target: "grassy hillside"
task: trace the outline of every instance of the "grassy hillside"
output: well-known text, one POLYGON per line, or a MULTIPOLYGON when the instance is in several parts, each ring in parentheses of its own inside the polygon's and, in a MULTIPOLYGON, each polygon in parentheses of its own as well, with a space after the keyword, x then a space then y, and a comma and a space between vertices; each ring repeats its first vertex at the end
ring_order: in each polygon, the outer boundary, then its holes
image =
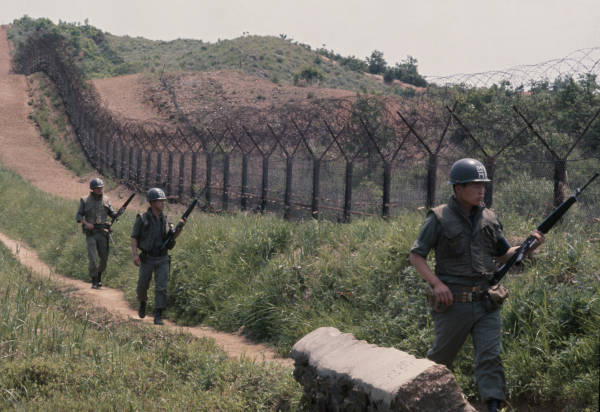
MULTIPOLYGON (((333 326, 374 343, 398 348, 420 357, 424 356, 433 336, 431 321, 422 291, 423 283, 405 259, 423 216, 409 213, 389 223, 375 218, 344 225, 325 222, 288 223, 269 216, 244 215, 214 216, 194 214, 174 249, 169 294, 168 317, 182 323, 205 323, 227 331, 241 331, 250 337, 276 345, 283 354, 301 336, 319 326, 333 326)), ((505 283, 512 293, 503 309, 504 329, 503 356, 507 372, 508 392, 512 400, 532 406, 553 404, 570 411, 594 410, 598 403, 598 326, 600 319, 599 248, 600 226, 582 217, 575 206, 561 226, 552 232, 537 259, 527 264, 523 273, 508 278, 505 283)), ((11 172, 0 168, 0 210, 0 229, 37 249, 43 259, 65 275, 86 279, 86 255, 83 238, 73 219, 76 202, 57 199, 32 188, 11 172), (40 231, 39 216, 51 216, 40 231)), ((122 288, 133 305, 137 270, 131 262, 128 236, 133 220, 133 214, 126 214, 115 228, 115 241, 106 276, 107 286, 122 288)), ((453 369, 460 384, 471 399, 477 398, 472 375, 472 346, 469 341, 453 369)), ((510 236, 525 236, 536 223, 504 213, 501 217, 510 236)))
POLYGON ((0 243, 0 301, 3 319, 0 328, 0 410, 90 410, 200 410, 204 411, 293 410, 300 408, 301 389, 294 381, 288 368, 262 364, 246 359, 228 359, 223 351, 210 340, 199 340, 187 334, 173 334, 132 321, 117 322, 108 314, 65 295, 65 291, 52 286, 47 280, 39 280, 18 264, 7 249, 0 243))
POLYGON ((69 41, 72 55, 77 57, 78 63, 89 78, 142 72, 235 70, 283 84, 317 84, 324 87, 345 89, 353 91, 399 94, 414 93, 412 89, 383 83, 382 78, 370 76, 361 71, 356 71, 356 62, 364 64, 364 60, 342 57, 330 51, 314 50, 309 46, 280 36, 245 36, 230 40, 220 40, 215 43, 208 43, 201 40, 179 39, 171 41, 153 41, 139 37, 115 36, 87 24, 73 24, 62 22, 56 25, 47 19, 33 19, 25 17, 14 21, 9 31, 9 38, 18 47, 28 35, 42 28, 61 32, 69 41))

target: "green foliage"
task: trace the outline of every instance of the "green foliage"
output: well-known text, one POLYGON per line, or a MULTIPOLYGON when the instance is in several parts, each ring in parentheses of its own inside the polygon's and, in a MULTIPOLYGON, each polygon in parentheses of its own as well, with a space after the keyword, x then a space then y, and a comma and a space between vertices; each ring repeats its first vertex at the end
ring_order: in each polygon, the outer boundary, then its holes
POLYGON ((427 83, 425 79, 418 73, 417 68, 417 60, 411 56, 407 56, 407 58, 402 63, 397 63, 393 68, 389 68, 387 72, 390 77, 401 81, 410 84, 420 87, 426 87, 427 83))
MULTIPOLYGON (((173 253, 173 262, 169 287, 168 317, 182 323, 204 323, 228 331, 241 331, 249 337, 274 344, 285 354, 301 336, 320 326, 333 326, 375 344, 395 347, 424 358, 433 336, 431 320, 422 291, 423 282, 406 260, 423 218, 422 214, 404 213, 399 218, 389 221, 366 219, 343 225, 325 221, 289 223, 272 216, 241 214, 229 216, 192 215, 173 253)), ((593 382, 597 382, 597 326, 600 322, 600 287, 597 280, 600 257, 597 244, 590 240, 600 237, 600 226, 591 225, 575 207, 548 236, 547 243, 521 273, 505 278, 511 296, 502 310, 504 320, 503 355, 509 395, 532 406, 554 402, 564 406, 564 410, 592 410, 599 400, 593 382)), ((21 238, 62 274, 86 279, 84 240, 73 218, 76 202, 53 198, 32 188, 10 172, 0 168, 0 209, 0 228, 11 236, 21 238), (33 216, 50 215, 42 230, 33 216)), ((115 228, 114 236, 117 246, 112 248, 106 279, 106 285, 123 289, 129 302, 135 304, 136 269, 131 262, 128 237, 134 213, 126 213, 115 228)), ((478 398, 472 374, 472 344, 468 343, 461 352, 453 370, 459 382, 471 399, 478 398)), ((498 213, 509 238, 526 236, 539 220, 539 216, 520 217, 517 213, 502 213, 498 213)), ((41 381, 66 367, 46 363, 39 365, 23 365, 24 372, 12 372, 6 376, 24 376, 41 381)), ((210 387, 216 376, 188 364, 177 369, 179 377, 196 370, 199 388, 210 387)), ((164 351, 172 353, 162 340, 153 356, 168 364, 173 357, 159 355, 164 351)), ((54 344, 66 349, 67 334, 55 332, 54 344)), ((23 316, 18 313, 6 317, 16 325, 23 316)), ((254 383, 269 386, 261 379, 247 378, 254 383)), ((156 365, 142 368, 150 375, 156 365)), ((25 309, 32 299, 22 299, 25 309)), ((256 388, 252 386, 242 396, 256 388)))
POLYGON ((387 69, 384 74, 383 77, 384 82, 387 83, 392 83, 395 77, 393 71, 389 69, 387 69))
POLYGON ((3 321, 0 325, 0 389, 0 409, 5 410, 227 410, 235 411, 258 410, 294 410, 300 408, 301 388, 293 379, 289 369, 245 359, 228 359, 225 354, 212 340, 195 338, 187 334, 173 334, 131 321, 115 323, 107 314, 84 305, 44 279, 34 277, 17 263, 8 249, 0 244, 0 303, 3 309, 3 321))
POLYGON ((346 67, 351 70, 357 72, 368 72, 368 67, 367 63, 363 60, 359 59, 354 56, 350 56, 344 57, 337 53, 332 50, 329 51, 324 48, 321 48, 316 50, 317 53, 337 62, 341 65, 346 67))
POLYGON ((22 45, 29 34, 41 30, 51 31, 66 38, 71 47, 68 51, 88 78, 113 76, 131 73, 170 71, 197 71, 238 70, 249 74, 271 79, 276 83, 294 83, 298 68, 318 65, 322 78, 316 77, 322 87, 355 90, 367 89, 388 94, 401 94, 403 89, 390 87, 378 80, 363 75, 369 70, 366 61, 352 56, 345 57, 324 49, 312 50, 310 46, 296 42, 286 36, 259 36, 245 35, 239 38, 208 43, 201 40, 179 39, 171 41, 152 41, 140 37, 116 36, 104 32, 88 24, 58 22, 58 26, 47 19, 32 19, 26 16, 14 21, 8 32, 17 49, 22 45))
MULTIPOLYGON (((581 175, 588 175, 598 168, 597 150, 600 146, 600 119, 596 118, 582 138, 578 139, 600 107, 599 86, 595 77, 586 76, 576 80, 572 78, 558 78, 553 83, 539 82, 532 84, 527 92, 506 82, 486 88, 473 88, 455 87, 453 91, 457 104, 455 112, 469 131, 459 126, 451 131, 450 140, 453 144, 464 149, 466 154, 481 153, 480 145, 490 157, 501 153, 496 162, 496 182, 521 180, 524 172, 532 178, 548 178, 554 174, 553 162, 566 157, 579 160, 575 165, 581 175), (513 106, 532 123, 534 128, 544 141, 538 138, 515 111, 513 106), (474 137, 478 143, 474 142, 470 135, 474 137)), ((576 181, 574 174, 570 169, 570 181, 576 181)))
POLYGON ((385 60, 383 56, 383 52, 378 50, 374 50, 369 57, 366 58, 368 66, 369 73, 376 74, 381 74, 385 72, 387 66, 387 62, 385 60))
POLYGON ((309 66, 303 68, 300 72, 294 74, 294 85, 298 85, 300 81, 304 81, 308 84, 312 84, 315 82, 321 82, 324 78, 323 74, 316 68, 309 66))
POLYGON ((107 77, 136 72, 139 67, 135 64, 125 62, 110 45, 105 34, 100 30, 88 24, 60 22, 56 25, 47 19, 31 19, 28 15, 19 19, 15 19, 9 30, 9 38, 14 44, 16 49, 21 48, 27 37, 34 32, 47 31, 63 36, 70 47, 66 51, 77 63, 88 78, 101 77, 107 77))

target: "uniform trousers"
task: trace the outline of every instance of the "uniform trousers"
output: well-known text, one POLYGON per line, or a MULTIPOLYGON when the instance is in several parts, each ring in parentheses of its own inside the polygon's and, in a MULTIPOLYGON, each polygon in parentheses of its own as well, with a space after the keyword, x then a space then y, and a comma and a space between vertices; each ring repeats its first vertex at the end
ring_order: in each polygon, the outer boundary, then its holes
POLYGON ((469 334, 471 334, 474 348, 474 367, 476 381, 481 398, 485 401, 492 399, 504 400, 505 377, 504 370, 500 357, 501 345, 501 321, 499 309, 487 313, 482 300, 466 303, 453 303, 445 313, 432 312, 434 321, 435 337, 432 348, 428 352, 427 357, 437 363, 442 364, 450 368, 456 356, 469 334))
POLYGON ((147 293, 153 272, 155 275, 155 306, 154 304, 155 309, 164 309, 167 305, 167 285, 169 276, 170 264, 170 257, 167 255, 158 257, 145 256, 139 267, 139 274, 136 293, 138 301, 147 301, 147 293))
POLYGON ((109 246, 108 237, 104 232, 93 231, 91 235, 86 235, 86 240, 88 255, 88 264, 89 274, 92 280, 102 274, 106 268, 109 252, 109 246))

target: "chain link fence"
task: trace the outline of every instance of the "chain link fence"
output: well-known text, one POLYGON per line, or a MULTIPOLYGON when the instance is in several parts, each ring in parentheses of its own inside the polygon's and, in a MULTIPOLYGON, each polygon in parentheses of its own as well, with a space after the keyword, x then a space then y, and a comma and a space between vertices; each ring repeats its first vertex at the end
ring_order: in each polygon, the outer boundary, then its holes
MULTIPOLYGON (((127 120, 120 118, 103 107, 97 93, 66 54, 63 39, 57 34, 37 33, 18 49, 14 59, 15 71, 28 74, 43 70, 55 84, 86 155, 95 168, 140 191, 155 186, 163 187, 169 197, 183 202, 194 196, 204 200, 204 209, 216 211, 237 210, 280 212, 285 218, 324 218, 347 222, 355 215, 392 217, 406 209, 415 209, 445 202, 452 190, 446 181, 451 164, 462 156, 483 160, 493 180, 486 193, 486 205, 507 207, 527 215, 558 204, 600 168, 600 89, 595 79, 600 69, 600 49, 581 50, 564 59, 504 71, 428 79, 429 87, 415 90, 404 98, 363 95, 340 98, 322 98, 299 102, 288 102, 270 110, 237 106, 225 111, 226 101, 209 102, 204 109, 179 106, 176 74, 161 75, 160 81, 177 114, 172 122, 127 120)), ((600 185, 594 185, 581 198, 581 208, 590 216, 600 216, 600 185)))

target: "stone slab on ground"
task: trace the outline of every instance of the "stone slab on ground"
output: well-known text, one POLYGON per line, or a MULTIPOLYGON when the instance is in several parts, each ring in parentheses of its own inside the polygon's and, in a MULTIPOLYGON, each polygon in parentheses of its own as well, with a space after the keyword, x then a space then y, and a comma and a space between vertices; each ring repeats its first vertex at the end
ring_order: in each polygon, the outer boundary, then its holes
POLYGON ((317 410, 340 411, 428 411, 434 410, 453 411, 476 411, 465 398, 452 373, 444 366, 425 359, 419 359, 409 354, 393 348, 384 348, 356 339, 352 334, 342 333, 333 327, 322 327, 305 336, 295 344, 292 350, 292 357, 295 362, 294 376, 303 386, 305 395, 310 399, 311 406, 317 410))

